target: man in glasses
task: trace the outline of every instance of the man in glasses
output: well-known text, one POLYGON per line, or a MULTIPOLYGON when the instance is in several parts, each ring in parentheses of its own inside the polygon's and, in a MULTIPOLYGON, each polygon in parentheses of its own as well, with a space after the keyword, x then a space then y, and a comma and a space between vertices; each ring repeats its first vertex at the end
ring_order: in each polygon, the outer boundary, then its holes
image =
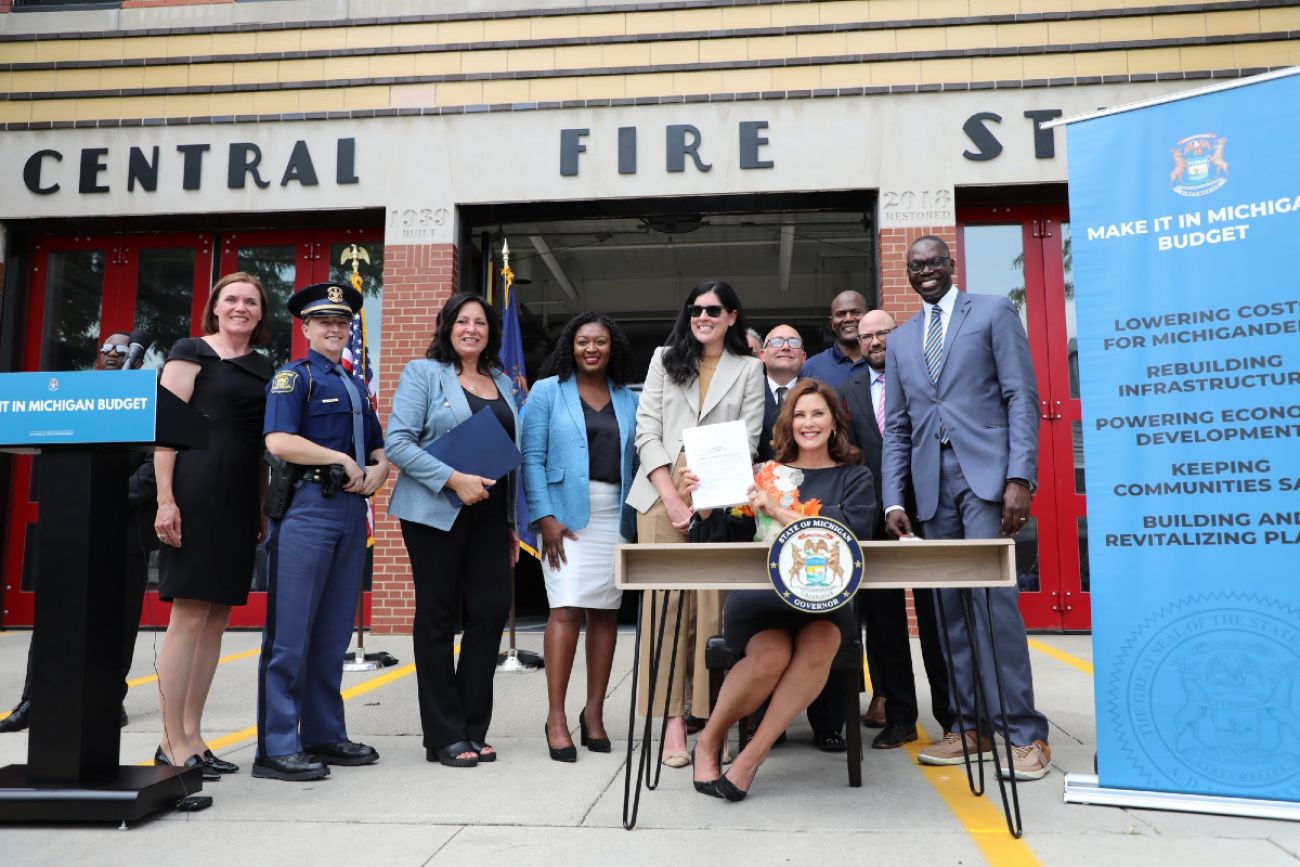
MULTIPOLYGON (((148 556, 159 545, 152 528, 156 509, 156 490, 151 453, 133 451, 129 459, 133 471, 129 481, 128 502, 128 530, 126 572, 123 582, 127 598, 124 606, 123 659, 121 694, 124 700, 127 690, 126 682, 132 661, 147 577, 148 556)), ((32 669, 32 653, 29 645, 27 672, 20 701, 0 723, 0 734, 28 729, 31 711, 32 669)), ((124 333, 113 333, 106 338, 98 353, 97 369, 108 371, 124 369, 129 350, 130 337, 124 333)), ((119 721, 123 727, 127 724, 127 715, 123 704, 119 721)), ((29 548, 25 556, 35 557, 35 548, 29 548)), ((131 367, 138 368, 142 360, 137 359, 131 367)))
POLYGON ((760 358, 765 366, 767 387, 765 397, 764 423, 759 446, 759 458, 764 461, 772 458, 772 430, 780 406, 789 390, 795 383, 807 357, 798 331, 790 325, 780 324, 771 329, 762 343, 760 358))
MULTIPOLYGON (((886 529, 893 538, 911 534, 913 515, 929 539, 1011 537, 1027 523, 1036 472, 1040 409, 1027 336, 1015 309, 1006 297, 960 292, 953 283, 954 263, 947 245, 935 236, 922 236, 910 246, 906 263, 909 281, 923 302, 923 311, 891 334, 887 354, 883 481, 886 529), (907 508, 906 492, 910 483, 915 492, 915 510, 907 508)), ((994 588, 989 595, 975 591, 975 638, 980 655, 983 690, 998 733, 1002 730, 992 646, 996 642, 1004 686, 1011 765, 1018 780, 1040 779, 1051 769, 1047 719, 1034 708, 1031 665, 1015 588, 994 588)), ((952 654, 951 689, 962 711, 944 739, 919 754, 924 764, 950 765, 963 763, 963 740, 972 757, 982 762, 992 756, 989 732, 975 731, 973 659, 959 590, 941 590, 938 595, 946 620, 946 637, 952 654)))
MULTIPOLYGON (((866 653, 874 694, 862 724, 883 730, 871 741, 874 749, 892 749, 917 739, 918 708, 907 623, 905 590, 872 590, 859 593, 855 600, 860 621, 867 627, 866 653)), ((896 327, 895 319, 885 310, 872 310, 860 319, 858 334, 867 368, 850 379, 841 391, 850 419, 850 434, 853 444, 863 451, 863 463, 873 472, 878 503, 882 494, 881 469, 885 427, 886 365, 888 339, 896 327)), ((948 676, 938 633, 933 590, 914 590, 913 594, 924 664, 931 691, 932 711, 945 732, 950 727, 952 716, 949 706, 948 676)), ((879 515, 872 539, 887 539, 883 514, 879 515)), ((909 485, 905 491, 905 508, 911 513, 915 512, 914 496, 909 485)))
POLYGON ((829 320, 835 340, 829 348, 808 359, 801 372, 800 377, 811 377, 825 383, 838 391, 852 376, 860 372, 867 366, 858 339, 858 322, 868 309, 862 294, 852 290, 846 290, 838 294, 832 301, 829 320))

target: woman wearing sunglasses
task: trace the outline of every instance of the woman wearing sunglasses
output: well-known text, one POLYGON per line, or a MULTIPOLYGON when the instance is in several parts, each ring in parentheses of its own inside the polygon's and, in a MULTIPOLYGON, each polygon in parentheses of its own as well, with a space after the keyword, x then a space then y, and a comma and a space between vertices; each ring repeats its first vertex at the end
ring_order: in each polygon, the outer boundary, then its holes
MULTIPOLYGON (((740 301, 734 289, 722 280, 707 280, 690 291, 664 346, 655 350, 646 377, 637 414, 636 446, 641 464, 626 501, 637 511, 638 541, 648 543, 685 542, 693 509, 675 487, 674 472, 683 466, 682 430, 695 426, 740 420, 745 421, 751 454, 756 453, 763 421, 765 384, 762 363, 750 353, 740 301)), ((703 657, 707 640, 721 631, 721 594, 717 591, 669 592, 667 622, 673 624, 680 606, 682 615, 673 681, 666 695, 668 720, 664 745, 664 763, 672 768, 689 765, 684 716, 688 706, 695 717, 707 717, 709 710, 708 679, 703 657)), ((673 649, 666 640, 654 692, 656 709, 662 708, 673 649)), ((640 657, 640 713, 650 715, 648 699, 650 654, 647 640, 640 657)), ((656 591, 643 597, 643 623, 650 624, 649 607, 659 611, 664 595, 656 591)))

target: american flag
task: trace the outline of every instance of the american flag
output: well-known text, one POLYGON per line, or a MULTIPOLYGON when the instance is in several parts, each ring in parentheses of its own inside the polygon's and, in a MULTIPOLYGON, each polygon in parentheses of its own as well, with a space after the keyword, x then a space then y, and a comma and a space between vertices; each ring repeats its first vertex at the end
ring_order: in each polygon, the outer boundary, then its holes
MULTIPOLYGON (((358 312, 352 319, 348 343, 342 354, 341 365, 355 380, 359 391, 367 396, 373 409, 377 410, 377 397, 374 385, 374 377, 367 346, 364 312, 358 312)), ((367 499, 367 547, 374 546, 374 522, 373 499, 367 499)))

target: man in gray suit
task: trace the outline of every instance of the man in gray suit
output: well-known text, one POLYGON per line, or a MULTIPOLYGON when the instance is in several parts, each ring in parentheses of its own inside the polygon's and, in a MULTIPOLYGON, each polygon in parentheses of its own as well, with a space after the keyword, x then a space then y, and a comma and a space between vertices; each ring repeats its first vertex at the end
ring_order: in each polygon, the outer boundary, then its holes
MULTIPOLYGON (((922 312, 894 331, 887 348, 883 488, 887 532, 897 538, 913 532, 903 496, 910 481, 916 495, 916 515, 927 539, 1011 537, 1026 523, 1036 474, 1039 405, 1027 337, 1014 308, 1005 297, 962 293, 952 283, 954 263, 943 240, 925 235, 912 244, 906 261, 909 281, 924 303, 922 312)), ((1034 708, 1031 666, 1015 588, 996 588, 990 594, 994 634, 989 636, 984 593, 974 593, 983 690, 1001 731, 991 644, 996 639, 1005 690, 1011 759, 1017 780, 1039 779, 1050 770, 1047 719, 1034 708)), ((939 593, 953 660, 951 688, 963 711, 944 740, 922 751, 919 758, 925 764, 956 765, 963 761, 963 737, 974 760, 992 758, 987 734, 974 731, 974 678, 970 645, 957 590, 944 590, 939 593)))

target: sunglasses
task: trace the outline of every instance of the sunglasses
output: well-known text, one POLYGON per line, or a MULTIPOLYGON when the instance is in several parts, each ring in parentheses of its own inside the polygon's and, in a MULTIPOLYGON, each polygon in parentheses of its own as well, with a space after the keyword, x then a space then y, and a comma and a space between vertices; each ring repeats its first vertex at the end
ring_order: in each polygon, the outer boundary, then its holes
POLYGON ((686 310, 691 318, 698 318, 702 315, 707 315, 711 318, 719 318, 722 314, 724 309, 722 305, 705 305, 691 304, 686 306, 686 310))
POLYGON ((766 346, 777 349, 782 348, 787 346, 792 349, 799 349, 803 347, 803 342, 801 338, 795 337, 788 338, 784 337, 772 337, 767 340, 766 346))
POLYGON ((100 350, 100 354, 111 355, 126 355, 130 349, 127 345, 111 344, 106 343, 100 350))

